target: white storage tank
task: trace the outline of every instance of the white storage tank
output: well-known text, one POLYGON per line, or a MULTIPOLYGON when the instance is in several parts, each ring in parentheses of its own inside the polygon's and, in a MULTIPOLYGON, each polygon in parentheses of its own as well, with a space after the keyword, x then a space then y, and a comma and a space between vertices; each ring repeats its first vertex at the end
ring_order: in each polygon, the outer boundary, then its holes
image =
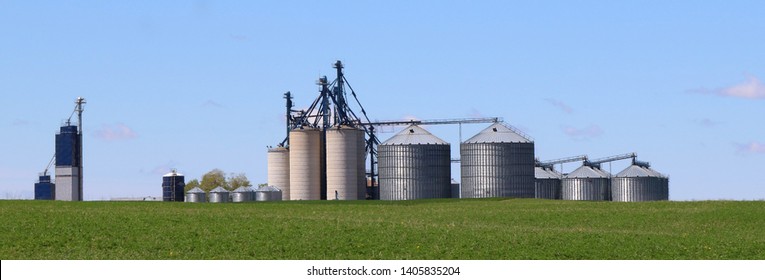
POLYGON ((268 149, 267 158, 268 167, 267 168, 267 185, 279 187, 282 191, 282 200, 290 200, 290 166, 289 149, 282 147, 277 147, 268 149))
POLYGON ((365 198, 365 187, 364 160, 365 150, 364 131, 359 129, 350 127, 339 126, 328 129, 326 133, 327 149, 326 155, 327 195, 327 200, 356 200, 365 198))
POLYGON ((289 170, 290 174, 289 185, 290 200, 321 200, 321 174, 323 165, 322 160, 322 132, 316 128, 299 128, 290 131, 289 164, 289 170))

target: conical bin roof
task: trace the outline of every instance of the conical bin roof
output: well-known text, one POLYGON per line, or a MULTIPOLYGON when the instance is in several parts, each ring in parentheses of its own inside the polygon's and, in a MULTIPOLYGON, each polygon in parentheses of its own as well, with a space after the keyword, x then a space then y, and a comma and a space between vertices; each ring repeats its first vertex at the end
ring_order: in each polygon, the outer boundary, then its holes
POLYGON ((420 145, 427 144, 444 145, 448 145, 448 143, 432 134, 426 130, 416 125, 411 125, 381 144, 379 145, 420 145))
POLYGON ((210 193, 229 193, 229 191, 224 188, 219 186, 219 187, 216 188, 210 191, 210 193))
POLYGON ((205 193, 205 191, 198 187, 196 187, 191 189, 186 193, 205 193))
POLYGON ((514 130, 506 126, 501 123, 494 123, 474 136, 464 142, 464 143, 468 144, 473 143, 532 143, 533 141, 520 134, 514 130))
POLYGON ((574 171, 565 176, 565 178, 607 178, 610 176, 607 172, 585 165, 583 165, 574 171))

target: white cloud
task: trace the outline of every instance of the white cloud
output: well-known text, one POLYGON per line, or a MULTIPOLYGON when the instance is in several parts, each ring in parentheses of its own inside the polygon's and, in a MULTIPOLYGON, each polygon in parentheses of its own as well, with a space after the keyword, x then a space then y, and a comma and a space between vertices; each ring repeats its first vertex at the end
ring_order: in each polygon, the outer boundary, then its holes
POLYGON ((737 144, 735 145, 738 153, 741 154, 765 154, 765 144, 757 142, 749 142, 751 143, 741 144, 737 144))
POLYGON ((603 134, 603 130, 597 125, 592 125, 582 128, 577 128, 570 126, 563 126, 561 127, 564 133, 570 137, 576 139, 585 139, 594 138, 599 136, 603 134))
POLYGON ((573 112, 573 108, 570 107, 570 106, 563 102, 558 100, 547 98, 544 100, 556 107, 562 111, 568 114, 572 114, 573 112))
POLYGON ((705 88, 690 90, 691 93, 709 94, 746 99, 765 99, 765 86, 760 80, 755 77, 749 77, 748 80, 739 84, 724 88, 712 89, 705 88))
POLYGON ((94 132, 95 137, 107 141, 111 141, 126 140, 133 139, 138 137, 137 133, 132 129, 126 125, 122 123, 118 123, 114 124, 102 124, 101 127, 94 132))
POLYGON ((754 77, 749 77, 748 81, 740 84, 729 87, 723 89, 718 92, 719 95, 742 98, 749 99, 761 99, 765 98, 765 85, 762 84, 760 80, 754 77))

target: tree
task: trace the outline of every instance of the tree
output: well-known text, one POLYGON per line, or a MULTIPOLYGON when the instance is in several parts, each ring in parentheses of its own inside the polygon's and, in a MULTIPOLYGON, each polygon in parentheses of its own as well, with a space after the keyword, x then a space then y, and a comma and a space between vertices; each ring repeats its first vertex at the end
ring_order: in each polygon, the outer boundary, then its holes
POLYGON ((230 177, 228 178, 228 182, 229 190, 231 191, 236 189, 240 187, 248 187, 252 186, 251 182, 248 179, 244 173, 240 173, 236 174, 235 173, 231 173, 230 177))
POLYGON ((187 192, 192 189, 200 186, 200 184, 199 180, 195 179, 194 179, 185 184, 184 192, 187 192))
POLYGON ((200 188, 202 188, 206 193, 218 187, 222 187, 228 189, 229 189, 228 185, 226 181, 225 174, 222 170, 216 168, 210 171, 203 175, 202 180, 200 184, 200 188))

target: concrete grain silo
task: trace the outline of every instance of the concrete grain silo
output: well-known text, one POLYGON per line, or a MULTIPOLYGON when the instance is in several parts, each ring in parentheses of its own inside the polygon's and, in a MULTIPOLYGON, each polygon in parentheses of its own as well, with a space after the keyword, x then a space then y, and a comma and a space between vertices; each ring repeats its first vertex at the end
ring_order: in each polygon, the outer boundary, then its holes
POLYGON ((365 199, 366 195, 366 189, 365 185, 366 179, 364 165, 365 148, 364 131, 356 128, 339 126, 328 129, 326 133, 326 148, 327 200, 354 200, 365 199))
POLYGON ((290 158, 289 149, 282 147, 277 147, 268 149, 267 156, 267 184, 271 186, 276 186, 282 190, 282 200, 290 200, 290 158))
POLYGON ((290 200, 320 200, 321 198, 323 161, 322 156, 322 151, 323 147, 321 130, 314 128, 300 128, 292 130, 289 134, 290 139, 289 156, 289 170, 290 174, 289 185, 290 200))

